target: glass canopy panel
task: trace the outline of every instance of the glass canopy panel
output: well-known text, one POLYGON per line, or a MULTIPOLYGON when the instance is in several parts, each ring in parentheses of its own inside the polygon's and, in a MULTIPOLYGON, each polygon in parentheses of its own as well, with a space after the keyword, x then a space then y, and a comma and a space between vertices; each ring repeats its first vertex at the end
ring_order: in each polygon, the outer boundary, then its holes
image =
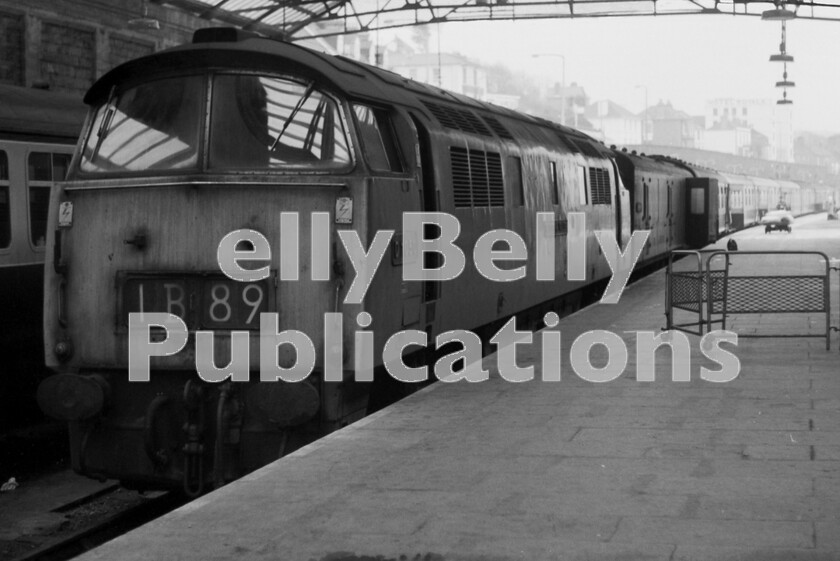
MULTIPOLYGON (((722 14, 758 17, 775 3, 769 0, 418 0, 414 1, 390 0, 169 0, 168 4, 234 25, 252 28, 266 35, 300 40, 397 27, 456 21, 640 16, 657 16, 687 14, 722 14)), ((788 0, 785 7, 795 11, 797 19, 840 20, 840 3, 821 0, 788 0)))

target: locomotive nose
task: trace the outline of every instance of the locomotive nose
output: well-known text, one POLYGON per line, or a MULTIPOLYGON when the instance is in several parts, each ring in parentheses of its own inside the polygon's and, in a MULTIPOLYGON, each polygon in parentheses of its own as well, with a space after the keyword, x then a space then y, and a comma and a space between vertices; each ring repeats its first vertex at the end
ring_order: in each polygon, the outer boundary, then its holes
POLYGON ((42 411, 47 415, 58 420, 69 421, 77 421, 91 418, 100 413, 105 407, 110 388, 107 382, 100 376, 85 376, 63 373, 51 376, 42 381, 37 390, 37 402, 42 411))

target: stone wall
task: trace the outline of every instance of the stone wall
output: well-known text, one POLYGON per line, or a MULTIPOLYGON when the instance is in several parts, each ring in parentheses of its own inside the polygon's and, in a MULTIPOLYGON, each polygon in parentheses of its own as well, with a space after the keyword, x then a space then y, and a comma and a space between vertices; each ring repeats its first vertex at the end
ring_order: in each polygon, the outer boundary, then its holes
POLYGON ((6 13, 0 12, 0 54, 0 83, 18 84, 22 82, 23 78, 24 19, 22 14, 6 13))
POLYGON ((94 79, 95 75, 96 46, 94 30, 74 27, 64 24, 43 21, 41 25, 41 53, 39 63, 39 74, 53 89, 83 95, 94 79))
POLYGON ((0 83, 30 87, 35 86, 82 96, 94 81, 111 68, 125 61, 189 41, 195 29, 222 23, 200 18, 173 8, 139 0, 29 0, 25 3, 11 0, 0 0, 0 83), (145 17, 159 21, 160 29, 148 29, 128 22, 145 17))

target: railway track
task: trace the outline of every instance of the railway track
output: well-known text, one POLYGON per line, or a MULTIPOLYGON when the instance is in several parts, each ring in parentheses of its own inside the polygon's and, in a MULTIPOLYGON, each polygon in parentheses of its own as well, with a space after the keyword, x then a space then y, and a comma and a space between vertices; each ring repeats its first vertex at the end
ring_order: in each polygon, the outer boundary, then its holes
POLYGON ((65 521, 53 528, 20 537, 12 542, 7 542, 4 550, 0 549, 0 559, 11 561, 63 561, 74 557, 120 535, 140 526, 188 502, 182 494, 172 492, 152 494, 145 496, 114 485, 99 492, 63 506, 53 511, 64 515, 65 521))

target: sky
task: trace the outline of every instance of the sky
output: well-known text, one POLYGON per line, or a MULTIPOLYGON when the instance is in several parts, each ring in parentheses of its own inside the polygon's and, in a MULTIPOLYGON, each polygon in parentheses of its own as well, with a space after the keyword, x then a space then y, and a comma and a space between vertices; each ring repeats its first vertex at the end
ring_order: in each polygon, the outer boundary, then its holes
MULTIPOLYGON (((610 99, 636 113, 644 109, 646 87, 648 103, 653 105, 662 100, 692 115, 703 115, 706 100, 722 98, 778 100, 783 91, 774 84, 782 80, 783 64, 769 61, 770 54, 778 53, 781 40, 781 24, 754 17, 723 15, 695 15, 596 19, 446 23, 432 26, 432 48, 436 45, 435 27, 440 32, 441 52, 457 52, 486 63, 501 63, 536 76, 553 73, 555 82, 561 82, 563 59, 566 84, 576 82, 584 87, 590 101, 610 99), (556 53, 564 56, 532 57, 543 53, 556 53)), ((840 22, 810 21, 802 19, 787 22, 787 53, 794 56, 794 63, 788 65, 788 79, 797 84, 787 95, 793 102, 794 129, 827 134, 840 134, 840 22)))

